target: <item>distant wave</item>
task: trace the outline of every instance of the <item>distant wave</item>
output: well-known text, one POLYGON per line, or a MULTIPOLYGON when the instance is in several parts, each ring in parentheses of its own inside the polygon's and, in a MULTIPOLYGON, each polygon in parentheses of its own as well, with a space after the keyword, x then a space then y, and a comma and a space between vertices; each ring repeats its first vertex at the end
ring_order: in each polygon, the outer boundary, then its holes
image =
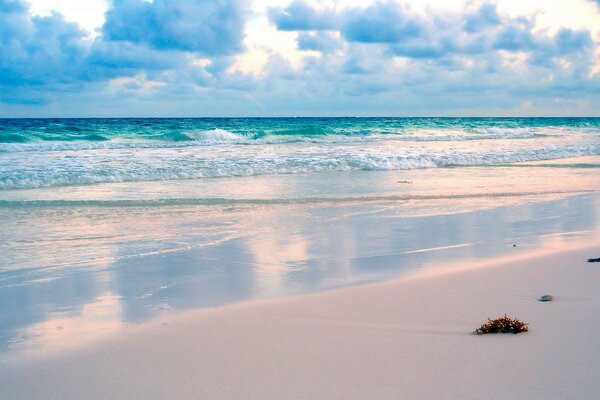
POLYGON ((93 134, 62 136, 53 135, 46 137, 38 133, 28 136, 12 133, 0 132, 0 153, 23 152, 65 151, 136 148, 171 148, 195 146, 226 145, 258 145, 300 143, 330 144, 343 143, 389 141, 418 142, 485 140, 496 140, 501 139, 512 140, 537 138, 549 135, 572 133, 585 133, 585 129, 576 130, 527 128, 487 128, 465 129, 395 129, 374 127, 366 129, 319 129, 315 128, 267 130, 242 132, 234 132, 219 128, 207 130, 176 131, 168 131, 161 134, 147 135, 123 134, 119 135, 93 134))
POLYGON ((46 136, 41 134, 33 134, 4 132, 0 131, 0 143, 4 144, 17 143, 46 142, 88 142, 98 142, 111 140, 109 137, 98 134, 85 134, 71 135, 67 134, 58 136, 54 135, 50 135, 46 136))

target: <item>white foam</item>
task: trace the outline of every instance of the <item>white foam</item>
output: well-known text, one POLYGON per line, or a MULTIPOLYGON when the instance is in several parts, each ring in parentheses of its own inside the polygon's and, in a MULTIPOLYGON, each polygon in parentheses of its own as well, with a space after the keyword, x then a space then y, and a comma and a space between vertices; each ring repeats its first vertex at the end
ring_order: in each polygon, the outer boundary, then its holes
POLYGON ((246 142, 249 140, 242 136, 229 131, 222 129, 216 128, 212 130, 206 130, 185 132, 186 135, 192 139, 196 140, 200 142, 209 143, 219 143, 242 142, 246 142))
POLYGON ((4 154, 4 161, 0 166, 0 189, 29 188, 111 182, 174 180, 261 175, 313 173, 355 170, 401 170, 463 166, 480 166, 565 158, 600 154, 600 145, 569 146, 565 147, 551 146, 536 148, 505 147, 495 149, 489 146, 485 150, 471 147, 458 148, 432 147, 423 149, 418 145, 401 147, 389 145, 360 146, 356 144, 328 146, 300 144, 296 145, 232 147, 226 151, 218 152, 209 147, 202 151, 192 148, 182 149, 120 150, 62 153, 40 153, 36 158, 24 153, 4 154))
POLYGON ((42 142, 0 145, 0 189, 30 188, 112 182, 151 181, 281 174, 293 174, 356 170, 399 170, 464 166, 477 166, 557 159, 600 154, 600 135, 598 129, 562 128, 493 128, 475 129, 419 129, 408 131, 355 132, 351 134, 328 134, 309 136, 287 135, 265 135, 254 138, 222 129, 203 130, 185 133, 191 139, 183 142, 123 139, 101 142, 42 142))

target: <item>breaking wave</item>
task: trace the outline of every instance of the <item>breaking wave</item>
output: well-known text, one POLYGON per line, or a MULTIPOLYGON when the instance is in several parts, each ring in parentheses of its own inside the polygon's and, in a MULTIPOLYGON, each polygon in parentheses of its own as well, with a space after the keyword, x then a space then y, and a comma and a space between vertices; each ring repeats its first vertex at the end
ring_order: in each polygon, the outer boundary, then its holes
MULTIPOLYGON (((219 128, 204 130, 170 130, 157 134, 105 134, 91 133, 72 135, 44 135, 37 133, 27 135, 20 133, 0 132, 0 153, 23 152, 67 151, 102 149, 153 148, 168 148, 223 145, 257 145, 303 143, 326 144, 376 142, 384 141, 411 142, 432 142, 535 139, 550 136, 573 134, 585 134, 589 129, 541 128, 499 128, 495 127, 466 129, 410 129, 399 128, 395 129, 374 127, 366 128, 339 128, 331 129, 305 127, 297 129, 268 129, 240 131, 236 132, 219 128)), ((591 129, 594 134, 600 133, 600 129, 591 129)))
POLYGON ((443 118, 256 118, 204 119, 141 119, 98 119, 0 120, 0 189, 19 189, 118 182, 176 180, 282 174, 303 174, 342 171, 398 170, 502 165, 600 154, 600 118, 563 119, 509 118, 471 119, 443 118))
POLYGON ((170 152, 158 151, 136 155, 124 150, 108 155, 104 153, 68 158, 61 155, 23 160, 18 153, 12 155, 15 160, 15 165, 0 165, 0 189, 16 189, 118 182, 177 180, 283 174, 299 174, 342 171, 401 170, 503 165, 517 163, 596 155, 600 154, 600 144, 587 146, 551 147, 535 149, 523 149, 499 150, 482 153, 471 151, 439 151, 435 153, 408 151, 403 153, 393 147, 389 148, 365 149, 359 146, 336 146, 324 149, 320 146, 313 146, 302 151, 272 152, 261 151, 249 153, 239 151, 216 153, 209 151, 198 153, 192 149, 174 154, 170 152))

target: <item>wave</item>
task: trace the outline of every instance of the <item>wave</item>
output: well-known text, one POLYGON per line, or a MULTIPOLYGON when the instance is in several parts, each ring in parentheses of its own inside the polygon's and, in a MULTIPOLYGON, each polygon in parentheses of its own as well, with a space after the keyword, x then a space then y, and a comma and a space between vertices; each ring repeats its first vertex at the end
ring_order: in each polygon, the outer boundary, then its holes
POLYGON ((596 155, 600 155, 600 144, 587 146, 553 147, 534 149, 493 149, 487 152, 438 150, 435 154, 422 149, 416 154, 414 149, 398 154, 401 150, 393 146, 374 148, 335 146, 313 146, 307 149, 279 152, 254 151, 250 152, 236 151, 217 153, 208 151, 203 153, 193 151, 135 155, 128 151, 106 154, 69 157, 64 156, 31 158, 13 154, 14 166, 7 157, 5 165, 0 165, 0 190, 122 182, 178 180, 284 174, 301 174, 343 171, 400 170, 485 166, 513 165, 517 163, 596 155))
POLYGON ((0 143, 25 143, 29 141, 29 139, 27 136, 16 133, 14 133, 4 132, 0 131, 0 143))
POLYGON ((26 143, 36 143, 53 142, 67 143, 74 142, 93 142, 110 141, 109 137, 94 133, 73 135, 74 134, 50 135, 44 135, 39 133, 33 134, 29 133, 29 134, 5 132, 0 131, 0 143, 5 145, 13 143, 21 144, 26 143))
POLYGON ((101 134, 97 133, 66 136, 51 136, 43 137, 38 134, 31 136, 4 132, 0 137, 0 153, 92 150, 99 149, 157 148, 171 148, 197 146, 232 145, 258 145, 303 143, 326 144, 391 141, 406 142, 438 142, 482 140, 516 140, 541 138, 549 136, 583 133, 590 131, 598 132, 597 129, 580 129, 576 130, 527 128, 501 128, 435 129, 351 128, 329 128, 308 127, 301 129, 272 129, 250 130, 237 132, 219 128, 204 130, 173 130, 158 134, 154 133, 145 135, 127 134, 101 134))
POLYGON ((365 202, 412 201, 467 199, 492 198, 557 195, 577 195, 597 192, 597 190, 575 190, 573 191, 536 191, 458 194, 438 195, 396 195, 321 197, 279 198, 251 198, 247 199, 231 198, 184 198, 144 199, 94 200, 0 200, 0 208, 18 208, 25 207, 37 208, 102 207, 156 207, 179 206, 197 206, 274 205, 327 204, 361 203, 365 202))
POLYGON ((536 168, 569 169, 600 169, 600 163, 569 163, 565 164, 557 163, 530 164, 524 163, 518 163, 520 164, 498 165, 496 166, 500 167, 523 168, 536 168))
POLYGON ((186 137, 190 140, 206 143, 234 143, 247 140, 244 136, 223 129, 216 128, 212 130, 191 131, 185 133, 186 137))
POLYGON ((544 129, 529 127, 508 128, 504 127, 483 127, 481 128, 472 128, 472 131, 478 134, 483 135, 488 135, 496 137, 508 136, 525 137, 531 137, 535 135, 541 135, 543 136, 551 132, 555 131, 564 133, 564 129, 557 130, 555 129, 544 129))

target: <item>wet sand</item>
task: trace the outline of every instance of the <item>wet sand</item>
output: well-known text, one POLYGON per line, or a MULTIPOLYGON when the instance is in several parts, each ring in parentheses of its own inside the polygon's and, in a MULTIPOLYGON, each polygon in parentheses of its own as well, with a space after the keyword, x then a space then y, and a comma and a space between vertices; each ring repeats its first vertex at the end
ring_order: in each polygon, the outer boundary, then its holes
POLYGON ((0 365, 0 399, 165 399, 388 399, 409 398, 432 399, 566 399, 599 399, 600 349, 597 333, 600 329, 600 266, 586 259, 600 255, 600 246, 590 246, 524 251, 511 256, 470 263, 459 262, 420 270, 396 280, 277 300, 261 301, 164 316, 141 326, 137 326, 96 343, 65 352, 5 362, 0 365), (471 332, 489 317, 501 316, 505 313, 530 323, 530 331, 524 334, 475 336, 471 332), (544 294, 554 295, 554 301, 542 303, 535 299, 544 294))

